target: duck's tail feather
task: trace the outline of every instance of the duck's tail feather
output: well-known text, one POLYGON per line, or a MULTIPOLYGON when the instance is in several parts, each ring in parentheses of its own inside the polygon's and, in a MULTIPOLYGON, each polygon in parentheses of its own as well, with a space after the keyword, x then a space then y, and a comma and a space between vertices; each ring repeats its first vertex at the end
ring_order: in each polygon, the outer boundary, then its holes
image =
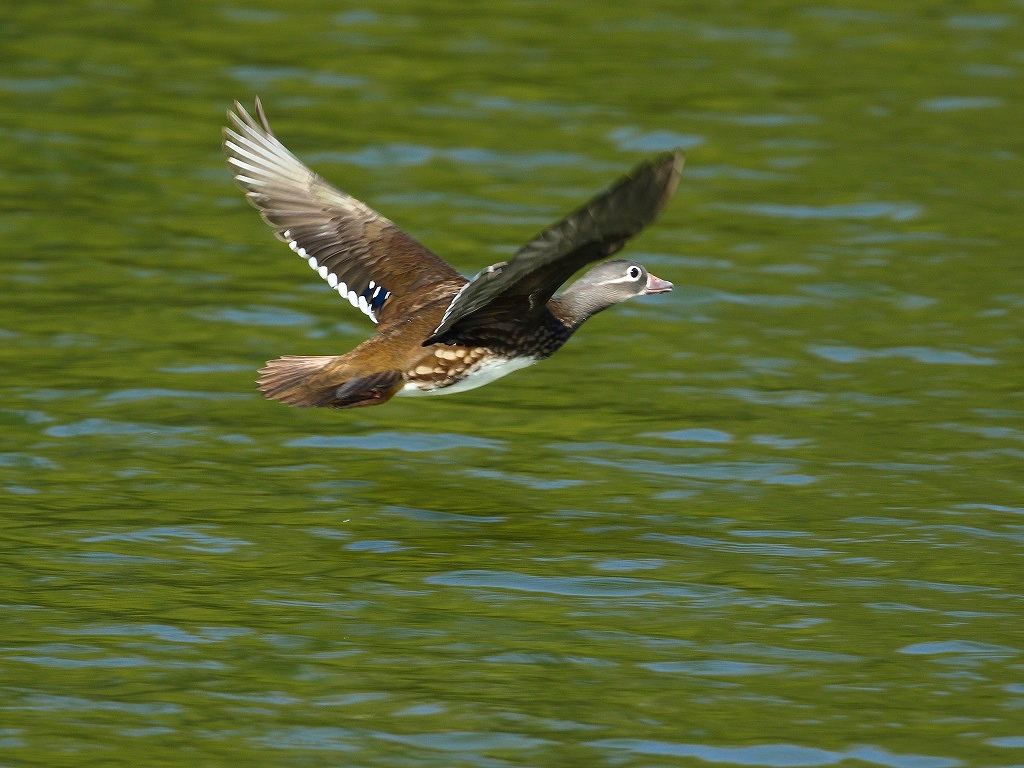
POLYGON ((379 372, 356 378, 327 375, 325 369, 339 358, 331 356, 285 356, 268 362, 259 372, 258 387, 265 397, 298 407, 315 407, 348 408, 381 404, 396 394, 403 384, 402 374, 396 370, 379 372))

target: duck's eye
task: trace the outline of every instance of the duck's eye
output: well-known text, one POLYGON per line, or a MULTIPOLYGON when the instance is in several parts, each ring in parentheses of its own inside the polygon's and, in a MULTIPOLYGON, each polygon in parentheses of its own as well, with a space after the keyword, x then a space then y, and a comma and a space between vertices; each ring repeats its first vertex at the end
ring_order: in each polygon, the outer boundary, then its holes
POLYGON ((639 280, 642 274, 642 271, 640 267, 634 265, 628 268, 627 275, 631 280, 639 280))

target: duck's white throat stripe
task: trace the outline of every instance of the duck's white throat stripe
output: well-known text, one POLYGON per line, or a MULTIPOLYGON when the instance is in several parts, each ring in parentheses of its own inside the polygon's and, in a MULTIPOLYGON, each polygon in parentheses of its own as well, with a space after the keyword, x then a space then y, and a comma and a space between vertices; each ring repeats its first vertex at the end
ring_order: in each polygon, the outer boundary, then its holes
POLYGON ((354 307, 360 310, 374 322, 377 322, 377 313, 391 294, 385 287, 371 280, 367 288, 359 294, 354 288, 350 287, 325 265, 320 265, 315 256, 311 256, 291 236, 290 230, 285 230, 282 234, 289 246, 297 255, 306 260, 310 267, 318 273, 321 278, 325 279, 330 287, 334 289, 354 307))

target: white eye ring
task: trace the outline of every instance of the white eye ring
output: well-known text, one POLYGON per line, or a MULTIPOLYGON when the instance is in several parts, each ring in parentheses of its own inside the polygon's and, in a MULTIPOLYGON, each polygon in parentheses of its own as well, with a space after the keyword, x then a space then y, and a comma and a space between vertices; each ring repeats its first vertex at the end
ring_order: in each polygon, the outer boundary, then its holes
POLYGON ((637 266, 634 265, 629 267, 627 271, 627 276, 631 279, 636 280, 640 278, 642 274, 642 270, 637 266))

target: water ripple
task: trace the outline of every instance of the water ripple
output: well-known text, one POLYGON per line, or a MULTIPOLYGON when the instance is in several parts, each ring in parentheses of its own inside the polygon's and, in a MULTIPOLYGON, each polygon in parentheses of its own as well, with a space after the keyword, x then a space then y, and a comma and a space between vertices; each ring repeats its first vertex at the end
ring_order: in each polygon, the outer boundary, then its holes
POLYGON ((310 325, 314 324, 314 318, 310 315, 289 310, 278 307, 251 307, 247 309, 226 308, 215 311, 196 312, 198 319, 215 322, 226 322, 246 326, 285 326, 310 325))
POLYGON ((499 523, 509 519, 505 516, 499 515, 467 514, 392 505, 385 507, 383 511, 401 516, 411 520, 446 523, 451 522, 480 524, 485 523, 499 523))
POLYGON ((523 735, 497 732, 480 732, 449 731, 441 733, 399 734, 377 732, 373 735, 379 738, 424 749, 451 751, 469 751, 476 752, 492 750, 514 750, 533 749, 552 743, 548 740, 529 737, 523 735))
POLYGON ((690 675, 715 676, 741 676, 775 674, 783 672, 788 668, 784 665, 724 660, 695 660, 693 661, 663 662, 646 663, 638 666, 657 672, 690 675))
POLYGON ((8 709, 64 713, 75 712, 101 711, 149 715, 162 715, 179 713, 184 709, 177 704, 157 702, 134 703, 106 700, 96 700, 82 697, 62 695, 33 694, 27 697, 22 703, 4 706, 8 709))
POLYGON ((24 654, 6 656, 6 660, 23 662, 40 666, 67 669, 93 668, 102 669, 121 669, 137 667, 161 667, 181 669, 199 669, 216 670, 225 669, 226 665, 218 661, 212 660, 182 661, 156 660, 141 656, 113 655, 104 649, 96 649, 91 652, 107 654, 88 658, 69 658, 65 656, 24 654))
POLYGON ((899 649, 900 653, 912 655, 947 655, 970 656, 984 656, 996 658, 1009 658, 1020 655, 1020 650, 1005 646, 975 641, 953 640, 951 641, 934 641, 912 644, 899 649))
POLYGON ((215 643, 251 634, 253 630, 237 627, 221 627, 211 626, 194 628, 190 631, 172 625, 152 624, 142 624, 118 624, 77 627, 73 630, 56 630, 62 634, 73 634, 77 636, 146 637, 173 643, 198 644, 215 643))
POLYGON ((252 740, 268 747, 280 749, 351 751, 358 750, 354 742, 361 741, 361 735, 354 730, 336 727, 293 726, 284 728, 275 729, 252 740))
POLYGON ((167 526, 159 526, 147 529, 95 535, 82 540, 89 543, 115 541, 136 542, 159 542, 181 540, 189 542, 181 546, 186 549, 214 553, 227 553, 236 551, 239 547, 251 545, 251 542, 235 538, 213 536, 195 528, 167 526))
POLYGON ((689 535, 674 535, 655 533, 642 534, 641 539, 665 541, 686 546, 725 552, 741 552, 780 557, 821 558, 828 558, 839 553, 823 548, 797 547, 790 545, 762 543, 745 543, 731 542, 689 535))
POLYGON ((395 450, 409 452, 429 452, 447 450, 458 448, 470 448, 484 450, 501 450, 505 447, 503 442, 489 439, 471 437, 454 433, 437 433, 425 434, 401 432, 382 432, 355 437, 314 435, 289 441, 284 444, 288 447, 378 450, 395 450))
POLYGON ((75 423, 50 427, 45 430, 45 434, 55 437, 75 437, 97 435, 123 436, 132 435, 144 435, 167 436, 183 434, 196 431, 196 427, 178 427, 145 423, 120 422, 97 418, 88 418, 75 423))
POLYGON ((36 469, 56 469, 60 466, 48 458, 24 453, 10 452, 12 453, 0 453, 0 467, 16 467, 36 469))
POLYGON ((64 75, 51 77, 28 77, 14 78, 10 77, 0 78, 0 91, 40 94, 66 89, 76 85, 81 81, 78 76, 64 75))
POLYGON ((586 484, 585 480, 569 479, 543 479, 521 474, 516 474, 494 470, 472 469, 467 469, 462 472, 471 477, 507 482, 537 490, 557 490, 586 484))
POLYGON ((692 134, 684 134, 672 131, 663 130, 657 131, 645 131, 631 127, 624 127, 612 131, 609 138, 624 150, 639 152, 656 152, 669 151, 677 149, 689 149, 703 144, 706 140, 703 136, 692 134))
POLYGON ((658 437, 671 440, 710 443, 727 443, 733 439, 731 434, 722 430, 705 428, 692 428, 665 432, 643 433, 643 437, 658 437))
POLYGON ((508 571, 472 570, 461 570, 428 577, 425 581, 437 585, 463 587, 487 587, 538 593, 582 597, 631 597, 655 595, 665 597, 701 598, 718 596, 734 592, 730 589, 701 585, 666 584, 661 582, 619 577, 542 577, 508 571))
POLYGON ((789 485, 803 485, 817 482, 817 478, 796 472, 796 464, 772 461, 756 462, 742 462, 670 463, 636 459, 628 460, 620 459, 616 460, 582 456, 578 460, 600 466, 612 467, 641 474, 664 475, 698 480, 717 481, 727 480, 789 485))
POLYGON ((961 765, 960 761, 948 758, 919 755, 899 755, 875 746, 859 746, 841 751, 830 750, 786 744, 770 744, 736 747, 726 747, 687 743, 669 742, 645 739, 618 738, 591 741, 588 746, 604 749, 618 749, 637 754, 696 758, 706 762, 753 766, 768 766, 772 768, 792 768, 833 765, 850 759, 888 768, 950 768, 961 765))
POLYGON ((107 403, 133 402, 147 400, 168 398, 179 399, 219 400, 238 399, 249 399, 249 395, 245 393, 221 392, 211 392, 162 388, 137 388, 113 391, 102 398, 102 402, 107 403))
POLYGON ((904 357, 922 363, 948 365, 997 365, 999 360, 989 357, 981 357, 958 351, 937 349, 929 347, 913 346, 884 348, 871 350, 843 345, 809 345, 808 349, 812 353, 833 362, 844 363, 861 362, 865 360, 898 357, 904 357))
POLYGON ((713 208, 786 219, 854 220, 873 219, 887 219, 897 222, 905 222, 919 217, 923 211, 920 206, 910 203, 886 202, 879 201, 849 204, 821 205, 753 204, 713 204, 713 208))
POLYGON ((1002 99, 990 97, 944 97, 925 100, 920 106, 927 111, 943 112, 970 109, 980 109, 998 107, 1004 104, 1002 99))
POLYGON ((438 159, 446 160, 475 167, 491 167, 533 170, 559 166, 576 167, 587 164, 587 159, 581 155, 563 152, 504 152, 475 147, 452 148, 448 149, 427 145, 402 142, 374 144, 357 151, 325 151, 308 153, 306 159, 311 164, 335 163, 365 167, 421 166, 438 159))

